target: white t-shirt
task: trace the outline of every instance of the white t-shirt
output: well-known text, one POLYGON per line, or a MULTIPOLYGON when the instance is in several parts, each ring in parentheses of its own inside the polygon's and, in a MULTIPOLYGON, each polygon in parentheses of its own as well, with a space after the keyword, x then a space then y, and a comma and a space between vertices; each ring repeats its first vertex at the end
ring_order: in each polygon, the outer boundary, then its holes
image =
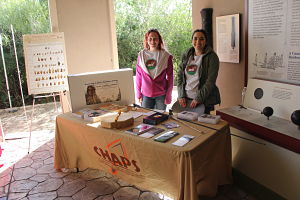
POLYGON ((157 73, 159 67, 158 66, 158 62, 160 58, 160 51, 144 51, 144 63, 148 71, 150 76, 154 79, 154 78, 157 73))
POLYGON ((202 59, 203 55, 199 55, 201 56, 194 56, 194 59, 190 58, 187 64, 187 66, 185 70, 186 82, 185 90, 188 98, 195 99, 196 97, 197 92, 199 83, 199 69, 201 66, 202 59))

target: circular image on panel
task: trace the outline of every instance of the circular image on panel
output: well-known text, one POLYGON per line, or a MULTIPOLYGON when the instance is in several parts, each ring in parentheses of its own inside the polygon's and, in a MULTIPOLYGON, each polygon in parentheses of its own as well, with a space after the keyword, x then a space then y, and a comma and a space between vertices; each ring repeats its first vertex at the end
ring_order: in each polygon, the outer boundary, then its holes
POLYGON ((264 94, 263 89, 259 88, 258 88, 254 91, 254 95, 256 99, 261 99, 263 96, 263 92, 264 94))

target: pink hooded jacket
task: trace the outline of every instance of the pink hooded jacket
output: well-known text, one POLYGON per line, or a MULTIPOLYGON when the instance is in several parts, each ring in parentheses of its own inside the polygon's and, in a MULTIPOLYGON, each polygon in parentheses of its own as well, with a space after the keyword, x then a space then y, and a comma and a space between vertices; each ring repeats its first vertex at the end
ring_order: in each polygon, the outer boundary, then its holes
POLYGON ((142 98, 142 95, 149 97, 155 97, 159 96, 166 95, 164 104, 170 104, 172 99, 173 79, 173 60, 172 62, 173 57, 170 55, 168 59, 168 65, 166 69, 161 72, 161 74, 154 79, 140 67, 140 59, 139 55, 137 59, 136 72, 136 96, 138 99, 142 98))

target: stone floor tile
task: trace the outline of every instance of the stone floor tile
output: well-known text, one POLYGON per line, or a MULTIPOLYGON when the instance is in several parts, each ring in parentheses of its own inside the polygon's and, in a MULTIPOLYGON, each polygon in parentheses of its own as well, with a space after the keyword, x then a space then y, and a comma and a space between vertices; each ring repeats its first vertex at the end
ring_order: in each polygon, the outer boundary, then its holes
POLYGON ((113 182, 106 178, 100 178, 90 181, 88 181, 85 188, 74 195, 71 197, 75 200, 81 200, 83 196, 85 200, 91 200, 97 198, 95 197, 111 194, 118 190, 119 186, 117 183, 113 182))
POLYGON ((63 183, 62 179, 59 179, 51 178, 49 179, 48 179, 44 182, 40 183, 29 192, 29 194, 32 194, 41 193, 53 191, 58 189, 63 183))
POLYGON ((78 191, 82 189, 86 186, 86 182, 82 179, 76 179, 74 180, 69 182, 65 182, 57 191, 58 196, 61 197, 70 197, 77 193, 78 191))
POLYGON ((118 191, 113 194, 115 200, 137 200, 139 199, 140 191, 132 187, 123 187, 118 190, 118 191))
POLYGON ((11 193, 9 194, 7 199, 10 200, 18 200, 23 198, 28 194, 26 193, 11 193))
POLYGON ((49 151, 42 151, 40 152, 33 152, 32 157, 33 160, 45 160, 51 157, 49 151))
POLYGON ((49 176, 46 174, 38 174, 30 178, 30 180, 36 181, 40 183, 45 181, 45 180, 49 179, 49 176))
POLYGON ((113 195, 104 195, 106 196, 101 196, 95 199, 96 200, 114 200, 113 197, 113 195))
POLYGON ((87 169, 81 172, 79 172, 81 178, 83 178, 85 180, 91 180, 104 177, 107 177, 107 173, 104 172, 100 170, 96 169, 87 169))
POLYGON ((38 182, 27 179, 28 180, 24 180, 16 181, 12 182, 10 186, 10 192, 20 192, 20 193, 24 192, 28 192, 38 184, 38 182))
MULTIPOLYGON (((0 171, 0 178, 1 178, 8 175, 9 174, 11 174, 12 168, 13 167, 8 167, 10 168, 3 169, 3 171, 0 171)), ((1 168, 0 167, 0 169, 1 169, 1 168)))
POLYGON ((63 177, 63 179, 64 183, 71 182, 72 181, 80 178, 80 174, 79 176, 78 173, 69 173, 67 176, 63 177))
POLYGON ((3 187, 0 187, 0 197, 6 197, 8 192, 8 185, 7 185, 3 187))
POLYGON ((139 200, 161 200, 160 196, 156 193, 152 192, 143 192, 140 196, 139 200))
POLYGON ((49 174, 50 177, 55 178, 62 178, 68 175, 68 173, 60 172, 55 170, 55 172, 49 174))
POLYGON ((0 187, 4 187, 5 185, 9 184, 9 183, 11 179, 11 174, 6 174, 6 176, 0 178, 0 187))
POLYGON ((73 200, 73 198, 71 197, 58 197, 54 200, 73 200))
POLYGON ((54 158, 52 155, 51 157, 45 160, 44 159, 44 164, 47 164, 45 165, 49 164, 53 164, 54 162, 54 158))
POLYGON ((16 163, 15 165, 15 169, 26 167, 30 166, 33 162, 34 161, 30 158, 28 157, 24 157, 26 158, 23 158, 16 163))
POLYGON ((29 200, 52 200, 56 199, 57 195, 55 191, 51 192, 41 193, 36 194, 28 195, 29 200))
POLYGON ((56 171, 53 166, 52 164, 48 165, 42 165, 42 167, 38 168, 37 171, 38 174, 46 174, 55 173, 56 171))
POLYGON ((33 163, 30 167, 34 169, 38 169, 42 167, 43 165, 44 167, 44 165, 43 161, 37 161, 33 162, 33 163))
POLYGON ((124 187, 125 186, 133 186, 133 185, 126 182, 120 179, 118 179, 117 182, 120 186, 124 187))
POLYGON ((36 170, 30 167, 26 167, 24 168, 14 169, 13 176, 15 180, 23 180, 28 179, 34 176, 35 174, 36 176, 36 170))

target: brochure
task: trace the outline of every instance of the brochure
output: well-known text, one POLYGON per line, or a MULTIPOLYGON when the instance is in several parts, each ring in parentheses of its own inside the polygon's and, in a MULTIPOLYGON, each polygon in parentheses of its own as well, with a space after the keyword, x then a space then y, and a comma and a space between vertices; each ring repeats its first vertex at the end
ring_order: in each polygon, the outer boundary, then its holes
POLYGON ((156 127, 153 127, 153 128, 144 133, 143 133, 140 135, 139 136, 146 138, 150 138, 164 131, 164 129, 156 127))
POLYGON ((159 142, 166 142, 170 139, 174 137, 180 133, 178 133, 173 131, 169 131, 165 133, 164 133, 161 135, 153 139, 156 141, 159 142))
POLYGON ((141 124, 137 126, 127 130, 124 132, 129 133, 134 135, 138 135, 143 133, 153 128, 153 126, 151 125, 145 124, 141 124))
POLYGON ((91 122, 97 122, 101 120, 102 115, 106 114, 107 112, 108 111, 100 110, 92 110, 88 111, 87 113, 85 113, 83 118, 85 118, 83 119, 91 122))
POLYGON ((195 136, 189 135, 185 135, 179 138, 179 139, 172 143, 174 145, 179 146, 183 146, 192 140, 195 136))
POLYGON ((183 111, 179 113, 178 114, 178 118, 181 119, 192 121, 197 120, 197 119, 199 115, 198 113, 194 112, 187 111, 183 111))
POLYGON ((79 117, 77 118, 82 118, 83 119, 84 118, 84 114, 90 112, 94 110, 89 108, 85 108, 80 110, 76 112, 71 113, 73 114, 73 116, 79 117))
POLYGON ((198 121, 201 122, 213 124, 217 124, 220 120, 221 117, 218 115, 202 114, 204 115, 200 115, 198 118, 198 121))
POLYGON ((178 124, 175 122, 170 122, 162 124, 165 128, 169 129, 176 128, 180 127, 179 124, 178 124))

